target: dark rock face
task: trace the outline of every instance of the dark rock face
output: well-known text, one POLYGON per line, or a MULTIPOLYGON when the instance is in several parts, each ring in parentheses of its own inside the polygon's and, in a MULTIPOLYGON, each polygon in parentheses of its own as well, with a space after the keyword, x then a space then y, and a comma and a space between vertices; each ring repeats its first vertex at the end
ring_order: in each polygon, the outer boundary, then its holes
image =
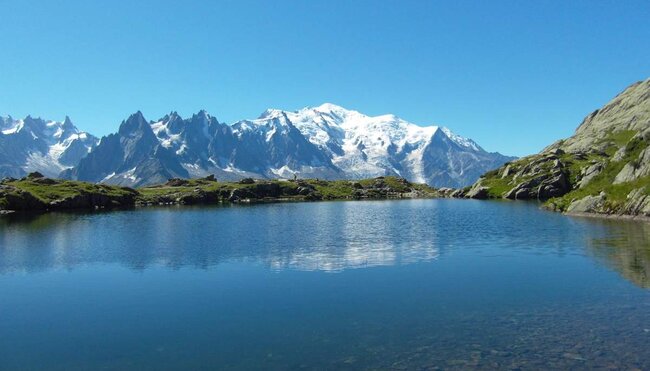
POLYGON ((54 210, 85 209, 110 208, 130 207, 134 205, 137 194, 134 192, 131 194, 119 197, 93 193, 84 193, 58 200, 52 201, 47 207, 54 210))
POLYGON ((427 176, 427 184, 436 187, 462 187, 470 185, 482 174, 487 170, 493 169, 502 165, 506 162, 514 159, 513 157, 505 156, 498 153, 489 153, 481 149, 480 151, 469 151, 465 148, 461 147, 440 130, 438 130, 431 139, 429 144, 425 147, 423 155, 424 160, 423 172, 430 175, 427 176))
POLYGON ((565 172, 561 171, 552 176, 551 178, 544 181, 539 186, 537 198, 541 200, 545 200, 550 198, 562 196, 568 192, 572 189, 565 172))
POLYGON ((532 199, 543 200, 564 195, 571 190, 571 185, 570 185, 566 175, 562 170, 559 170, 549 174, 544 174, 519 184, 513 188, 504 195, 504 198, 516 200, 530 200, 532 199))
POLYGON ((374 118, 328 105, 327 111, 314 111, 301 119, 293 113, 273 109, 254 120, 243 120, 227 126, 203 111, 185 120, 173 112, 156 121, 146 122, 139 111, 122 122, 117 133, 102 138, 101 143, 74 167, 60 173, 63 178, 119 185, 138 186, 161 184, 170 177, 197 178, 212 174, 225 181, 235 181, 248 177, 264 179, 289 179, 294 176, 332 180, 366 178, 383 174, 414 179, 435 186, 466 186, 486 170, 494 168, 513 158, 495 153, 488 153, 471 140, 457 136, 444 128, 419 132, 414 139, 405 142, 403 137, 414 125, 394 117, 390 118, 394 125, 385 125, 384 119, 374 118), (347 127, 341 117, 333 112, 341 110, 360 122, 373 119, 382 124, 374 127, 383 138, 381 146, 386 146, 385 156, 369 156, 368 151, 373 152, 363 129, 347 127), (351 134, 356 137, 355 150, 345 144, 351 134), (321 130, 326 133, 326 143, 322 142, 321 130))
POLYGON ((189 174, 170 150, 161 146, 150 125, 144 118, 141 112, 137 112, 121 123, 118 133, 102 138, 98 146, 74 168, 61 173, 61 178, 93 182, 101 182, 117 185, 130 185, 139 186, 144 184, 161 183, 172 177, 188 178, 189 174))
POLYGON ((476 186, 471 189, 466 193, 465 197, 475 199, 485 199, 489 198, 488 187, 476 186))
POLYGON ((36 179, 44 178, 44 175, 39 172, 31 172, 33 173, 29 173, 25 178, 26 179, 31 179, 29 180, 36 179))
POLYGON ((12 186, 4 185, 0 185, 0 199, 4 199, 4 206, 0 207, 6 210, 19 211, 39 211, 44 210, 48 207, 45 203, 28 192, 23 191, 12 186))

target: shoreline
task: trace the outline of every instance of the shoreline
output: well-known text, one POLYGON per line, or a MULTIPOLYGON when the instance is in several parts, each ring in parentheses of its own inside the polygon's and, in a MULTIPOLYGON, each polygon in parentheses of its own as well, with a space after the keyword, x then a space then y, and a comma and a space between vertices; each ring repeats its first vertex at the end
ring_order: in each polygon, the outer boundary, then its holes
MULTIPOLYGON (((137 202, 132 205, 109 207, 81 208, 19 210, 0 210, 0 218, 5 217, 41 215, 52 213, 75 213, 79 212, 83 213, 102 212, 121 211, 154 208, 183 207, 214 207, 237 206, 248 206, 268 204, 291 203, 347 202, 354 201, 362 202, 367 201, 389 201, 412 200, 443 199, 466 200, 472 199, 426 195, 413 197, 412 195, 399 197, 355 198, 344 198, 312 199, 293 197, 288 197, 253 199, 243 199, 235 201, 224 200, 215 202, 197 203, 169 202, 165 203, 137 202)), ((650 216, 619 214, 607 214, 580 212, 576 213, 559 212, 551 210, 546 210, 568 217, 641 222, 646 223, 650 223, 650 216)), ((487 199, 485 200, 473 200, 476 201, 512 201, 510 200, 487 199)), ((544 210, 541 206, 539 210, 544 210)))
POLYGON ((177 202, 163 203, 139 203, 129 206, 106 207, 90 208, 78 208, 27 210, 0 210, 0 218, 7 217, 34 216, 55 213, 82 213, 105 212, 135 210, 141 209, 160 208, 223 207, 236 206, 234 207, 271 204, 292 203, 314 203, 337 202, 366 202, 389 201, 423 200, 440 199, 447 199, 444 197, 436 197, 424 196, 422 197, 400 197, 378 198, 334 198, 328 199, 310 200, 302 198, 253 199, 246 199, 233 202, 229 201, 223 201, 211 203, 189 203, 189 204, 177 202))
POLYGON ((109 185, 47 178, 36 172, 21 179, 8 179, 0 182, 0 215, 16 214, 45 213, 59 211, 83 211, 125 209, 149 206, 248 204, 292 202, 308 202, 338 200, 381 200, 404 199, 424 199, 440 197, 441 193, 437 190, 424 184, 411 183, 401 178, 390 176, 356 180, 336 180, 330 181, 315 179, 285 180, 256 180, 249 178, 236 182, 219 182, 213 177, 190 179, 171 178, 167 183, 135 189, 109 185))
MULTIPOLYGON (((0 217, 14 215, 44 214, 54 212, 100 211, 123 210, 148 207, 182 206, 243 205, 278 203, 333 201, 372 201, 445 198, 452 199, 473 199, 456 196, 448 188, 436 189, 424 184, 412 183, 402 178, 389 176, 356 180, 330 180, 308 179, 286 180, 256 180, 248 178, 238 182, 219 182, 213 177, 189 179, 170 179, 167 183, 135 189, 109 185, 47 178, 38 173, 33 173, 24 178, 0 181, 0 217)), ((569 213, 548 209, 546 210, 569 216, 650 222, 650 216, 619 214, 604 214, 584 212, 569 213)), ((507 201, 502 199, 474 199, 480 201, 507 201)))
POLYGON ((573 217, 595 218, 598 219, 621 220, 634 221, 639 221, 641 222, 650 223, 650 216, 639 215, 617 214, 605 214, 597 213, 575 212, 571 212, 569 213, 563 212, 562 215, 573 217))

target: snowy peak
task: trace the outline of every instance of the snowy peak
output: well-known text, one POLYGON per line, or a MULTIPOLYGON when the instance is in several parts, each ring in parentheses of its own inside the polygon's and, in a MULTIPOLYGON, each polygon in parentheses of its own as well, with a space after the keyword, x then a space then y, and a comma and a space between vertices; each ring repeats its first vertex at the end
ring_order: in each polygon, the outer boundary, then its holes
MULTIPOLYGON (((104 137, 99 145, 94 137, 78 131, 67 117, 63 122, 46 121, 29 117, 22 120, 3 118, 0 122, 0 161, 10 146, 2 144, 8 136, 21 139, 19 148, 32 148, 24 154, 22 170, 49 167, 49 174, 65 169, 61 176, 71 179, 135 186, 164 182, 168 177, 200 177, 212 174, 223 180, 234 180, 246 177, 269 178, 290 178, 294 176, 327 179, 350 179, 394 175, 436 186, 460 187, 471 184, 483 173, 513 159, 496 153, 488 153, 472 140, 455 134, 446 127, 416 125, 392 114, 371 116, 330 103, 325 103, 315 107, 306 107, 292 112, 279 109, 268 109, 255 119, 238 121, 231 125, 223 124, 204 110, 185 118, 173 111, 155 121, 147 121, 140 110, 120 123, 117 133, 104 137)), ((0 162, 0 169, 15 169, 14 165, 5 166, 0 162)))
POLYGON ((356 178, 386 175, 399 175, 414 180, 436 185, 440 184, 454 186, 470 184, 469 179, 480 174, 464 170, 471 159, 460 165, 454 162, 452 158, 459 156, 458 152, 464 156, 486 164, 482 167, 493 166, 488 158, 496 158, 496 162, 503 160, 505 156, 488 154, 472 140, 458 135, 445 127, 416 125, 391 114, 371 116, 330 103, 325 103, 319 106, 303 108, 293 112, 276 109, 268 109, 261 114, 258 119, 237 124, 237 128, 244 127, 251 130, 255 128, 272 128, 274 124, 281 123, 296 127, 309 142, 327 154, 333 164, 349 177, 356 178), (437 172, 433 173, 427 165, 432 160, 428 154, 435 152, 441 167, 446 167, 449 173, 442 183, 436 183, 435 178, 441 178, 437 172), (433 151, 430 147, 443 146, 447 147, 445 151, 433 151), (434 137, 442 139, 433 141, 434 137))
POLYGON ((62 122, 28 116, 21 120, 15 120, 10 116, 0 119, 0 127, 2 135, 0 135, 0 170, 0 176, 21 176, 32 171, 38 171, 48 176, 55 177, 63 170, 77 164, 97 143, 97 138, 84 132, 80 132, 74 125, 68 116, 62 122))

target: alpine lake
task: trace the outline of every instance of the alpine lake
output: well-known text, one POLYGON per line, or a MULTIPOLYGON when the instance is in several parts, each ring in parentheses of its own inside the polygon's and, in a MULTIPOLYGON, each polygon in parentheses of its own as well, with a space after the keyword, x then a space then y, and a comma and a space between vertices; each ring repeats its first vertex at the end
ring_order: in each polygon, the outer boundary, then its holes
POLYGON ((123 211, 6 216, 0 219, 0 370, 37 370, 346 369, 650 369, 650 224, 636 221, 571 217, 541 210, 537 203, 440 199, 417 200, 318 202, 202 207, 149 207, 123 211))

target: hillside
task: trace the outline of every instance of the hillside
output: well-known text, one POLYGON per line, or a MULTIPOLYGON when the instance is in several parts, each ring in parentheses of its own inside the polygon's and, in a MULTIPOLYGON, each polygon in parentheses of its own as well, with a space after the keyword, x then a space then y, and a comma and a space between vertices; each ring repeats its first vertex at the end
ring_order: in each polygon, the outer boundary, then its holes
POLYGON ((552 144, 539 153, 510 162, 495 170, 486 173, 470 188, 456 192, 456 196, 475 198, 501 198, 521 200, 539 199, 545 202, 545 207, 552 210, 570 213, 592 213, 612 215, 650 216, 650 150, 647 145, 650 138, 650 78, 630 86, 604 106, 588 115, 579 126, 573 136, 552 144))

